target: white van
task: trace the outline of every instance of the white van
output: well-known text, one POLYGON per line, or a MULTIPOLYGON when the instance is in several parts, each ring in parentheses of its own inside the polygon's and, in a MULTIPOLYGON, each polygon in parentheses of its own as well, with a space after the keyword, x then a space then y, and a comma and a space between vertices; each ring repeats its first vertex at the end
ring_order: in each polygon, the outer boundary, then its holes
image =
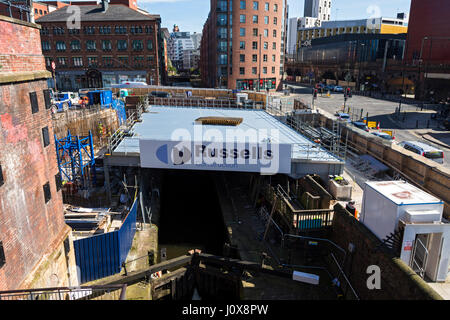
POLYGON ((436 162, 440 164, 444 164, 444 152, 441 150, 433 147, 424 143, 415 141, 404 141, 399 144, 399 145, 408 150, 423 156, 436 162))

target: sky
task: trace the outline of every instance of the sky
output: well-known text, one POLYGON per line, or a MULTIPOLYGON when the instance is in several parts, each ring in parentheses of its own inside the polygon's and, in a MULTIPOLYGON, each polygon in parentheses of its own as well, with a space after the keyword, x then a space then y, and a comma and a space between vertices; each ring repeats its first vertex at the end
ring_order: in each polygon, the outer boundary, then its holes
MULTIPOLYGON (((210 0, 138 0, 138 5, 151 13, 160 14, 162 21, 162 27, 167 27, 171 33, 174 24, 177 24, 182 32, 195 32, 200 33, 207 18, 210 8, 210 0)), ((332 5, 332 20, 340 20, 359 19, 377 17, 396 17, 396 12, 409 12, 411 0, 333 0, 332 5)), ((288 0, 289 10, 289 17, 303 17, 304 0, 288 0)))

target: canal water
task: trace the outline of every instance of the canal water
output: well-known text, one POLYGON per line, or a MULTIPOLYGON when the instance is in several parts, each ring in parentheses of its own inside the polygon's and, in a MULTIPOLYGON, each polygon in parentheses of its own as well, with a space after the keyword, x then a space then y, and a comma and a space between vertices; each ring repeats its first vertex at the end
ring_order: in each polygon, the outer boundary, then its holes
MULTIPOLYGON (((165 170, 163 174, 161 193, 160 220, 159 235, 159 248, 160 254, 162 248, 166 248, 167 259, 171 259, 186 254, 188 250, 197 248, 202 250, 202 252, 211 254, 222 255, 225 238, 225 228, 213 178, 210 172, 175 170, 165 170)), ((159 261, 160 263, 160 255, 158 253, 159 261)))

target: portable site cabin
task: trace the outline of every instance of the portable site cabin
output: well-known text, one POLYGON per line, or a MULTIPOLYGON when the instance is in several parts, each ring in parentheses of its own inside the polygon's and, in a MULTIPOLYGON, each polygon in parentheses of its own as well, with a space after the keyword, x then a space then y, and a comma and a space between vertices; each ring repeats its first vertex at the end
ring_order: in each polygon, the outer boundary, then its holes
POLYGON ((381 240, 387 239, 392 234, 396 233, 399 227, 403 227, 400 258, 422 277, 426 276, 433 281, 445 281, 448 275, 450 252, 450 224, 442 218, 444 203, 435 197, 404 181, 372 181, 365 184, 360 221, 364 224, 381 240))

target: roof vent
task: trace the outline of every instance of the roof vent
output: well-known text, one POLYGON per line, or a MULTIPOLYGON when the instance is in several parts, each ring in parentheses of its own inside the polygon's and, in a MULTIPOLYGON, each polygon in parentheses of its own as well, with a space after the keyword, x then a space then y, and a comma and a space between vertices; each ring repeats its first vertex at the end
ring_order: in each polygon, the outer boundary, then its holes
POLYGON ((199 123, 203 125, 217 125, 232 126, 236 126, 242 123, 243 119, 244 118, 224 117, 200 117, 195 120, 196 123, 199 123))

